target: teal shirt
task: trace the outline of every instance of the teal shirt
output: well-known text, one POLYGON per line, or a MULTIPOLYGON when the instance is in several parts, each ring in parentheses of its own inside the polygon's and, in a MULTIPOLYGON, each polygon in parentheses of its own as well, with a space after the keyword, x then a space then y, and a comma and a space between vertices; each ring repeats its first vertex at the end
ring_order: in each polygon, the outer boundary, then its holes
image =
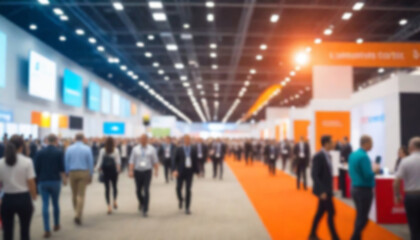
POLYGON ((360 148, 349 156, 349 173, 351 180, 352 187, 375 187, 375 175, 372 169, 372 165, 369 157, 367 153, 364 149, 360 148))

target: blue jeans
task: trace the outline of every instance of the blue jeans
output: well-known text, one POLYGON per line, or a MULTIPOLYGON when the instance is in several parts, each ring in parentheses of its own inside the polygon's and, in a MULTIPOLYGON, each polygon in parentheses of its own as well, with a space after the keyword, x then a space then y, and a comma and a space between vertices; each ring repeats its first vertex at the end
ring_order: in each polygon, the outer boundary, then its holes
POLYGON ((61 181, 41 181, 38 185, 39 192, 42 198, 43 206, 43 214, 44 228, 45 232, 50 232, 49 215, 49 200, 51 197, 53 208, 54 222, 54 226, 59 226, 60 224, 59 219, 60 215, 59 202, 59 198, 61 187, 61 181))

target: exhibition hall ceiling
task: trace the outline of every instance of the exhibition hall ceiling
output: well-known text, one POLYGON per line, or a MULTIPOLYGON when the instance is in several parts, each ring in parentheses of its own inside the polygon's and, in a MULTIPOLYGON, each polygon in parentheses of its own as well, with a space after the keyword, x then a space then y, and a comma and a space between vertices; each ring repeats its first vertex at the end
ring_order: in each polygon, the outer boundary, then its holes
MULTIPOLYGON (((319 42, 336 41, 356 42, 415 41, 420 39, 420 1, 373 0, 369 1, 339 0, 227 0, 213 1, 191 0, 149 0, 0 0, 0 14, 7 18, 61 53, 164 114, 172 114, 162 99, 170 103, 194 122, 207 121, 237 122, 267 87, 285 82, 282 92, 270 100, 269 106, 305 106, 311 98, 311 72, 308 67, 295 65, 293 52, 296 46, 310 47, 319 42)), ((357 68, 355 72, 355 89, 365 84, 368 79, 395 69, 357 68)), ((253 118, 262 118, 263 110, 253 118)))

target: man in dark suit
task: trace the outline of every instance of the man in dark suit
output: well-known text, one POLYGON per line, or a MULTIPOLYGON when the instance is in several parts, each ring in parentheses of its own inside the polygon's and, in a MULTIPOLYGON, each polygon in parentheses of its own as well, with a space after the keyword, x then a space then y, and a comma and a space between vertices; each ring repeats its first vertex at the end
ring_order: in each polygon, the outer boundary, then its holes
POLYGON ((245 156, 245 161, 247 166, 250 161, 251 166, 253 162, 253 157, 252 146, 251 139, 247 139, 244 144, 245 156))
POLYGON ((344 137, 343 139, 343 143, 341 144, 340 151, 340 162, 345 163, 347 163, 349 157, 352 152, 352 147, 349 142, 348 137, 344 137))
POLYGON ((279 150, 275 140, 271 140, 266 145, 264 151, 265 160, 268 166, 270 175, 271 174, 274 175, 276 174, 276 162, 278 158, 279 154, 279 150))
POLYGON ((169 180, 173 181, 172 180, 172 174, 171 176, 170 171, 172 164, 172 162, 176 152, 176 147, 172 142, 170 137, 166 137, 164 142, 160 147, 158 151, 158 156, 161 163, 164 167, 164 172, 166 183, 169 183, 169 180))
POLYGON ((222 179, 223 177, 223 165, 224 159, 226 152, 226 146, 220 139, 216 139, 213 144, 212 149, 212 153, 213 171, 213 178, 216 179, 218 174, 218 169, 220 169, 219 174, 219 178, 222 179))
POLYGON ((205 164, 207 160, 208 156, 208 150, 207 146, 203 141, 203 139, 199 138, 198 137, 196 145, 198 162, 199 162, 200 176, 203 177, 205 176, 205 164))
POLYGON ((316 233, 319 222, 326 211, 328 214, 328 224, 331 236, 333 240, 338 240, 339 238, 336 231, 334 223, 334 219, 335 211, 333 200, 333 190, 332 159, 329 151, 334 148, 331 136, 327 135, 321 138, 322 150, 317 153, 314 157, 312 163, 311 175, 313 180, 313 192, 318 198, 318 208, 315 216, 313 222, 309 239, 312 240, 319 240, 316 233))
POLYGON ((282 166, 283 172, 286 168, 287 162, 289 159, 291 155, 291 147, 287 139, 284 139, 280 144, 280 151, 282 162, 282 166))
POLYGON ((296 164, 297 184, 297 189, 300 189, 300 184, 303 178, 303 183, 305 191, 307 188, 307 181, 306 170, 309 164, 310 153, 310 149, 309 144, 305 141, 303 136, 302 136, 297 144, 296 143, 294 149, 294 153, 296 164))
POLYGON ((191 189, 193 181, 193 177, 194 173, 199 174, 199 165, 197 153, 197 148, 191 145, 191 141, 190 136, 186 135, 183 139, 183 145, 177 148, 172 168, 174 177, 177 178, 176 190, 179 203, 179 208, 182 209, 183 205, 184 199, 182 195, 182 189, 184 182, 186 186, 185 207, 185 212, 187 215, 191 214, 190 210, 191 198, 191 189))

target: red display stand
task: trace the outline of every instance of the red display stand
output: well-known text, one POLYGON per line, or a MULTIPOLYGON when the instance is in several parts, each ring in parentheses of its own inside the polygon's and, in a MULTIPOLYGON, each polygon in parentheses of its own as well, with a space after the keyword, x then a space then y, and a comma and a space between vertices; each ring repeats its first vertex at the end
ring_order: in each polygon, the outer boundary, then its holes
MULTIPOLYGON (((382 224, 403 224, 407 223, 406 215, 405 210, 403 203, 398 204, 398 205, 394 203, 394 199, 393 182, 396 177, 390 176, 380 176, 376 177, 375 198, 375 203, 377 203, 372 206, 376 206, 376 222, 382 224)), ((401 189, 401 194, 403 194, 403 186, 401 189)))

